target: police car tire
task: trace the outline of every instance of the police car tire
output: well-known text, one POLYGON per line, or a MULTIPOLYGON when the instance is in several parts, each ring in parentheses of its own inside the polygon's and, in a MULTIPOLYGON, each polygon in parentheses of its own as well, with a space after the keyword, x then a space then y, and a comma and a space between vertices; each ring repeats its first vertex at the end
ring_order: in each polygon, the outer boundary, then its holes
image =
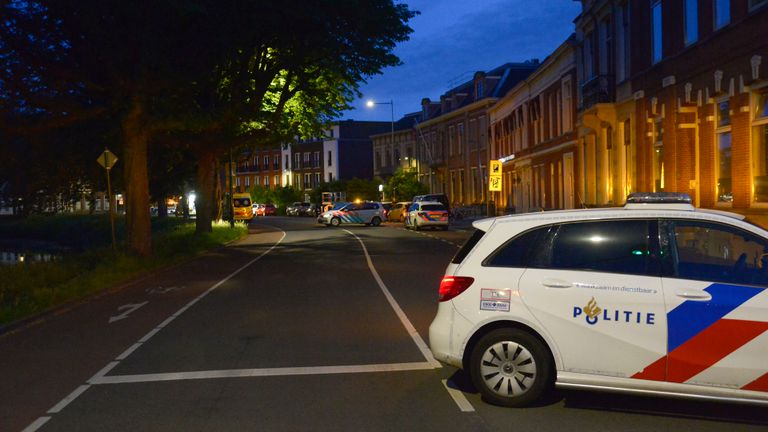
POLYGON ((374 217, 371 221, 371 225, 375 227, 378 227, 381 223, 381 219, 378 217, 374 217))
POLYGON ((333 217, 330 222, 332 226, 339 226, 341 221, 340 220, 338 217, 333 217))
MULTIPOLYGON (((502 328, 493 331, 483 336, 473 348, 470 359, 469 370, 472 381, 484 400, 492 404, 509 407, 521 407, 529 405, 539 399, 553 387, 555 373, 549 351, 539 339, 527 332, 518 329, 502 328), (502 378, 498 381, 495 380, 496 376, 482 375, 483 362, 488 360, 489 349, 496 345, 508 343, 513 347, 522 348, 521 352, 516 358, 514 352, 510 353, 511 358, 507 357, 517 367, 522 363, 528 362, 528 358, 532 359, 534 368, 530 369, 530 362, 526 366, 526 372, 534 371, 533 377, 521 379, 526 389, 520 394, 508 396, 499 394, 489 385, 495 382, 499 385, 511 383, 511 380, 502 378)), ((520 377, 516 373, 513 377, 520 377)))

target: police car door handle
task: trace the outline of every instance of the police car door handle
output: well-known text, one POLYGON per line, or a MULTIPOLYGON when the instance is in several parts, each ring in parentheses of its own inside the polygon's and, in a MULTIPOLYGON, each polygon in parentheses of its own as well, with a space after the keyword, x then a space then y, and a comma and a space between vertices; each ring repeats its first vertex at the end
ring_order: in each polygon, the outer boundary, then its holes
POLYGON ((572 283, 558 279, 546 278, 548 279, 545 279, 541 282, 544 286, 552 288, 568 288, 572 287, 572 283))
POLYGON ((676 295, 683 298, 696 301, 708 301, 712 299, 712 295, 706 291, 693 289, 676 289, 675 292, 676 295))

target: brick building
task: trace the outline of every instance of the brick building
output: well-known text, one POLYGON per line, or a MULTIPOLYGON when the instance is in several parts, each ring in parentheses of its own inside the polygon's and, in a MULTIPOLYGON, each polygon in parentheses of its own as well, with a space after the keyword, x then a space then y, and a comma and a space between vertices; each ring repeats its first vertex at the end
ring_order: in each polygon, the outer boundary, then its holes
POLYGON ((370 136, 373 143, 373 176, 386 180, 398 169, 419 171, 419 160, 415 157, 418 144, 418 136, 415 126, 421 117, 421 113, 409 113, 395 123, 393 130, 370 136))
POLYGON ((580 163, 576 145, 576 64, 573 38, 569 38, 546 59, 530 76, 519 82, 494 105, 488 109, 491 139, 491 159, 502 159, 502 191, 493 195, 498 212, 527 212, 535 209, 572 208, 576 206, 576 187, 579 177, 574 168, 580 163))
POLYGON ((507 63, 487 72, 476 72, 471 80, 451 89, 440 97, 440 103, 435 103, 426 98, 422 100, 421 120, 416 127, 417 139, 416 153, 421 181, 429 186, 432 193, 445 193, 453 205, 469 205, 487 202, 487 164, 490 154, 488 150, 488 109, 509 90, 538 67, 538 61, 520 63, 507 63))
POLYGON ((281 163, 281 152, 279 148, 271 148, 269 149, 253 149, 242 153, 237 157, 235 162, 236 168, 234 178, 234 192, 247 192, 254 186, 261 186, 267 188, 278 188, 282 186, 281 179, 282 168, 281 163))
POLYGON ((579 146, 583 162, 579 170, 585 175, 579 188, 586 204, 597 205, 621 204, 628 193, 634 191, 674 191, 690 193, 696 206, 741 209, 768 207, 768 144, 766 140, 768 77, 768 0, 656 0, 650 1, 582 0, 583 12, 576 20, 578 72, 580 85, 579 146))

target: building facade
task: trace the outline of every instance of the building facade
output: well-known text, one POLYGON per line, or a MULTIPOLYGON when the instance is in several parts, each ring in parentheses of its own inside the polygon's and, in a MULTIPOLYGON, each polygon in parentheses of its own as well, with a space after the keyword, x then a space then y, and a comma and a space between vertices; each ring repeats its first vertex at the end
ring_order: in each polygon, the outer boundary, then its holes
POLYGON ((576 68, 574 38, 569 38, 528 77, 518 83, 494 105, 488 109, 491 139, 491 159, 502 160, 502 191, 493 193, 493 199, 498 213, 526 212, 540 209, 573 208, 577 206, 577 185, 580 179, 577 168, 582 161, 577 149, 576 118, 576 68))
POLYGON ((768 77, 768 0, 654 0, 645 2, 582 0, 583 12, 576 20, 579 95, 578 138, 582 163, 579 170, 583 175, 579 188, 586 205, 615 205, 623 203, 627 194, 634 191, 670 191, 690 193, 696 206, 747 210, 768 207, 768 144, 766 140, 768 77))
POLYGON ((476 72, 471 80, 453 88, 441 96, 439 104, 426 99, 422 100, 421 122, 416 126, 417 153, 420 180, 429 186, 432 193, 445 193, 454 207, 487 203, 487 166, 490 154, 488 150, 488 109, 510 89, 526 77, 538 67, 538 60, 524 63, 508 63, 487 72, 476 72))
POLYGON ((418 172, 419 168, 419 160, 416 156, 417 140, 417 132, 415 127, 421 117, 421 113, 409 113, 395 123, 392 130, 371 136, 373 147, 373 177, 385 180, 391 176, 399 169, 418 172))
POLYGON ((235 162, 236 168, 234 175, 234 192, 248 192, 252 187, 257 186, 276 189, 283 186, 281 179, 282 168, 281 159, 281 152, 279 148, 270 148, 268 149, 253 149, 240 153, 235 162))

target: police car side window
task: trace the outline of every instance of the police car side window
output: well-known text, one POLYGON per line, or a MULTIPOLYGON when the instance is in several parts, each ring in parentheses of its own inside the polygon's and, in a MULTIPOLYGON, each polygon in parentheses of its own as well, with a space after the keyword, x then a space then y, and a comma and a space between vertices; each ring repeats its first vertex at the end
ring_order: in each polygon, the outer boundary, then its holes
POLYGON ((530 267, 576 270, 596 271, 601 272, 659 276, 651 256, 652 246, 649 234, 650 220, 625 220, 603 221, 564 224, 552 230, 542 243, 543 247, 537 251, 531 261, 530 267))
POLYGON ((765 239, 734 227, 698 221, 675 220, 667 223, 673 242, 674 275, 679 278, 739 284, 768 286, 768 243, 765 239))
POLYGON ((537 250, 541 242, 546 236, 552 226, 544 226, 521 234, 509 240, 496 250, 483 261, 482 265, 488 267, 499 267, 524 268, 528 266, 528 261, 535 250, 537 250))

